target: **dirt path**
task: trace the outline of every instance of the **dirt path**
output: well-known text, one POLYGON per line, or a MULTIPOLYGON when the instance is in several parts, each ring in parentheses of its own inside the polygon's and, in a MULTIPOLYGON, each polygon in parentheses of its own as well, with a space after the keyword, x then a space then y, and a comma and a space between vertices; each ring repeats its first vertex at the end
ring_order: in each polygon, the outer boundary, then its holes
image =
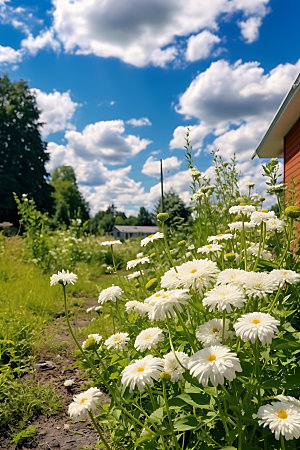
MULTIPOLYGON (((23 381, 34 380, 41 385, 49 385, 62 396, 62 401, 63 405, 61 414, 53 416, 40 416, 31 421, 29 425, 33 425, 37 426, 36 432, 34 438, 29 438, 21 445, 16 446, 11 444, 8 439, 4 440, 0 440, 0 449, 5 450, 13 450, 20 449, 25 450, 35 448, 42 450, 54 450, 58 449, 69 450, 94 450, 98 440, 98 435, 92 426, 87 422, 72 422, 67 413, 68 406, 71 402, 74 395, 80 392, 80 387, 84 385, 87 380, 86 373, 73 366, 75 359, 73 355, 75 348, 75 344, 68 331, 65 317, 61 317, 59 317, 44 330, 45 341, 41 342, 41 346, 38 352, 35 371, 31 374, 25 376, 23 381), (53 365, 53 368, 49 370, 41 370, 39 364, 47 361, 49 366, 53 365), (71 388, 65 388, 64 381, 71 378, 74 382, 71 388)), ((87 326, 90 322, 91 318, 86 312, 86 308, 95 304, 95 301, 86 298, 79 299, 82 306, 76 306, 72 308, 75 313, 71 320, 72 325, 78 329, 87 326)), ((103 403, 109 402, 109 398, 103 393, 103 403)))

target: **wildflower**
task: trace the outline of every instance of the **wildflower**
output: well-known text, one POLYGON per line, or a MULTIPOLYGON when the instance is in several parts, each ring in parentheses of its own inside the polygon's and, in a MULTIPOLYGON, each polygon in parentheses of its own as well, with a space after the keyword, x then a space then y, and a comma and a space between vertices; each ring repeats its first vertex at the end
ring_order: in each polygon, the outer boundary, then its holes
POLYGON ((137 314, 143 317, 148 313, 150 309, 150 305, 146 304, 147 303, 140 302, 133 300, 134 301, 129 301, 125 304, 125 308, 127 312, 133 311, 137 314))
POLYGON ((109 241, 104 241, 99 244, 102 246, 109 246, 116 245, 120 245, 123 243, 119 240, 111 240, 109 241))
POLYGON ((235 253, 231 252, 227 253, 224 256, 225 260, 228 261, 233 261, 236 257, 235 253))
POLYGON ((154 328, 148 328, 144 330, 142 330, 136 338, 134 345, 135 348, 140 351, 144 351, 147 349, 156 348, 158 343, 164 340, 164 336, 162 331, 161 329, 157 327, 152 327, 154 328))
POLYGON ((59 270, 57 274, 53 274, 50 278, 50 286, 55 285, 58 283, 63 284, 64 286, 68 284, 74 284, 77 280, 77 275, 73 273, 68 270, 65 273, 65 269, 60 272, 59 270))
POLYGON ((210 306, 209 310, 212 311, 216 309, 220 311, 226 310, 228 313, 232 311, 232 307, 242 308, 246 300, 243 291, 240 287, 233 284, 225 285, 219 285, 204 294, 204 297, 202 301, 204 306, 210 306))
MULTIPOLYGON (((196 337, 203 345, 205 347, 221 343, 222 339, 223 327, 223 320, 214 318, 203 324, 199 326, 196 332, 196 337)), ((224 337, 227 338, 231 332, 228 331, 229 325, 229 321, 230 320, 226 319, 225 324, 224 337)))
MULTIPOLYGON (((247 254, 257 257, 258 256, 259 248, 259 244, 252 244, 251 246, 247 248, 247 254)), ((268 251, 261 248, 260 251, 260 257, 265 260, 271 260, 272 258, 272 253, 268 251)))
POLYGON ((182 376, 186 369, 188 365, 189 360, 189 356, 186 353, 178 351, 175 351, 176 356, 175 358, 174 352, 170 352, 167 354, 163 356, 164 366, 164 371, 170 374, 171 375, 170 379, 173 383, 178 381, 184 377, 182 376))
POLYGON ((273 186, 267 187, 267 191, 270 193, 283 192, 285 189, 286 191, 287 185, 283 183, 273 186))
POLYGON ((70 387, 74 384, 74 380, 72 379, 68 379, 64 381, 64 386, 68 388, 69 387, 70 387))
MULTIPOLYGON (((140 271, 136 271, 132 273, 127 275, 127 278, 128 280, 136 278, 140 276, 141 276, 141 275, 140 271)), ((143 274, 143 271, 142 272, 143 274)))
POLYGON ((98 298, 98 303, 100 303, 102 305, 107 302, 109 301, 114 302, 119 298, 121 298, 122 293, 123 295, 123 290, 118 286, 114 286, 114 285, 101 291, 98 298))
POLYGON ((254 206, 241 203, 241 204, 237 206, 233 206, 229 208, 229 213, 232 214, 240 214, 249 215, 253 213, 256 209, 254 206))
POLYGON ((271 219, 275 219, 276 217, 274 211, 262 210, 260 211, 256 211, 251 214, 250 220, 251 222, 256 224, 259 225, 263 222, 266 222, 271 219))
POLYGON ((223 247, 221 245, 214 243, 212 244, 206 245, 201 247, 197 249, 197 253, 204 253, 206 254, 216 252, 216 253, 220 253, 221 252, 223 247))
POLYGON ((278 395, 274 397, 281 402, 286 402, 291 403, 295 406, 299 408, 300 408, 300 400, 296 399, 295 397, 282 395, 278 395))
POLYGON ((182 313, 182 309, 181 305, 185 305, 188 304, 187 300, 190 299, 190 295, 188 295, 188 290, 180 289, 174 289, 176 290, 165 291, 161 291, 157 293, 145 300, 145 303, 148 303, 151 307, 148 315, 150 320, 165 320, 168 312, 170 315, 175 316, 174 306, 182 313))
POLYGON ((152 355, 148 355, 141 359, 135 361, 126 367, 122 372, 122 378, 121 382, 125 387, 129 387, 129 392, 133 391, 136 386, 141 393, 145 389, 146 385, 153 386, 153 380, 157 381, 163 369, 163 362, 161 358, 153 357, 152 355))
POLYGON ((85 350, 89 350, 95 347, 95 345, 99 345, 101 340, 102 340, 102 336, 101 336, 98 334, 90 334, 86 340, 82 343, 82 348, 85 350))
POLYGON ((264 272, 245 272, 243 276, 243 285, 245 289, 248 296, 252 297, 256 297, 263 298, 266 294, 274 292, 278 287, 278 283, 276 279, 269 274, 264 272))
POLYGON ((179 287, 181 283, 180 278, 179 280, 178 275, 174 268, 173 267, 167 271, 161 278, 161 285, 163 288, 170 289, 175 289, 179 287))
POLYGON ((159 232, 154 233, 156 234, 152 234, 141 240, 141 246, 146 246, 149 242, 153 242, 154 240, 163 238, 164 237, 163 233, 159 232))
POLYGON ((106 338, 105 345, 107 346, 108 350, 112 348, 120 350, 124 350, 127 348, 127 344, 130 338, 128 333, 124 333, 120 332, 115 334, 114 334, 107 339, 106 338))
POLYGON ((294 284, 300 282, 300 274, 296 273, 295 271, 283 269, 275 269, 270 272, 270 275, 275 281, 276 282, 281 285, 285 283, 294 284))
POLYGON ((209 379, 213 386, 222 385, 224 384, 225 378, 231 381, 236 377, 236 372, 240 372, 242 371, 239 360, 235 352, 231 352, 229 347, 222 345, 217 345, 213 346, 207 347, 197 352, 191 356, 188 364, 188 368, 192 376, 196 377, 203 386, 207 386, 209 379))
POLYGON ((283 232, 285 228, 286 224, 285 222, 275 217, 266 221, 266 230, 268 231, 272 231, 283 232))
POLYGON ((277 326, 281 323, 270 315, 265 313, 257 312, 253 312, 241 316, 234 325, 234 328, 237 336, 241 338, 245 342, 250 340, 254 344, 257 338, 260 340, 262 345, 270 344, 275 332, 278 332, 277 326))
POLYGON ((157 220, 158 220, 163 223, 164 222, 168 220, 169 216, 169 214, 167 213, 161 213, 157 214, 157 220))
POLYGON ((290 218, 296 219, 300 217, 300 207, 298 206, 288 206, 285 210, 285 214, 290 218))
POLYGON ((226 240, 232 239, 232 234, 228 233, 224 234, 218 234, 214 236, 209 236, 207 239, 208 242, 212 242, 226 240))
POLYGON ((217 284, 225 284, 234 283, 240 285, 244 284, 243 283, 243 277, 246 272, 244 270, 240 269, 224 269, 226 270, 220 272, 218 275, 217 280, 217 284))
POLYGON ((126 270, 136 267, 139 263, 140 264, 150 263, 150 260, 148 256, 144 257, 139 257, 133 260, 127 262, 126 270))
POLYGON ((197 168, 191 168, 189 171, 190 175, 193 177, 198 177, 202 174, 200 172, 197 168))
POLYGON ((181 265, 177 267, 179 280, 181 280, 181 284, 186 288, 192 287, 193 289, 198 291, 201 295, 204 289, 206 289, 211 286, 212 283, 215 279, 219 270, 215 262, 211 261, 207 259, 198 260, 194 259, 194 260, 186 262, 181 265))
POLYGON ((259 420, 259 425, 263 425, 264 427, 269 426, 270 430, 275 434, 275 438, 279 440, 281 434, 286 440, 297 439, 300 437, 300 408, 289 402, 271 402, 271 404, 264 405, 260 407, 257 413, 259 420))
POLYGON ((93 387, 82 393, 78 394, 73 397, 73 402, 69 405, 68 410, 70 417, 76 420, 83 420, 87 418, 89 414, 88 413, 89 411, 94 412, 97 410, 96 404, 99 403, 102 394, 98 388, 93 387))
POLYGON ((243 224, 244 226, 245 231, 249 231, 253 230, 256 226, 256 224, 251 222, 247 222, 238 221, 228 224, 230 231, 237 231, 241 232, 243 228, 243 224))

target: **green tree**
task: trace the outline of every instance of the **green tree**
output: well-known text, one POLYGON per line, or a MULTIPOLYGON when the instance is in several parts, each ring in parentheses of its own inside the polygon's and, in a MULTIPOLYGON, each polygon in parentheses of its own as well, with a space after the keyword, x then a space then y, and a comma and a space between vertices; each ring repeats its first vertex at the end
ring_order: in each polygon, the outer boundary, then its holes
POLYGON ((1 197, 0 214, 0 221, 9 221, 15 224, 18 223, 17 207, 13 195, 14 191, 19 198, 22 194, 28 194, 29 198, 33 198, 37 207, 40 211, 52 211, 51 187, 47 182, 48 175, 45 169, 45 164, 50 158, 46 151, 47 145, 41 138, 39 128, 42 124, 39 122, 40 114, 36 104, 36 99, 24 81, 11 82, 5 74, 0 80, 0 193, 1 197))
POLYGON ((153 215, 148 212, 145 207, 140 207, 139 213, 137 219, 137 225, 143 226, 152 225, 154 224, 153 217, 153 215))
POLYGON ((80 192, 77 185, 76 178, 73 168, 70 166, 62 166, 55 169, 52 175, 52 179, 51 184, 54 189, 53 195, 55 206, 55 211, 54 218, 56 222, 61 223, 70 224, 71 219, 80 219, 84 222, 89 219, 89 209, 88 204, 80 192))
MULTIPOLYGON (((164 212, 168 212, 169 216, 167 223, 170 227, 176 228, 180 223, 187 222, 191 214, 190 209, 186 207, 186 206, 182 199, 172 190, 164 194, 164 212)), ((156 214, 161 213, 161 201, 159 200, 155 207, 156 214)))

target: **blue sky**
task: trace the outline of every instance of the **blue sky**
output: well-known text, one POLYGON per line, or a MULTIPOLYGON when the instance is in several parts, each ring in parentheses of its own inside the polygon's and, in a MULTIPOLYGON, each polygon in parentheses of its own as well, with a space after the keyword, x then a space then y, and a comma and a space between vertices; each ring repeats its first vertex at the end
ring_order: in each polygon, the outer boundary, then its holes
POLYGON ((11 80, 25 79, 35 92, 44 125, 41 132, 47 142, 51 159, 47 167, 50 172, 57 166, 64 164, 73 165, 80 189, 90 205, 92 213, 105 208, 112 202, 121 210, 134 214, 142 205, 151 210, 159 197, 159 158, 163 159, 166 191, 172 188, 189 202, 189 178, 183 151, 185 128, 190 125, 195 165, 213 179, 210 150, 218 150, 224 159, 230 159, 236 152, 241 178, 241 190, 248 181, 255 181, 258 193, 265 193, 260 160, 251 161, 251 156, 300 70, 297 32, 299 25, 300 3, 296 0, 121 0, 89 0, 15 1, 0 0, 0 74, 7 73, 11 80))

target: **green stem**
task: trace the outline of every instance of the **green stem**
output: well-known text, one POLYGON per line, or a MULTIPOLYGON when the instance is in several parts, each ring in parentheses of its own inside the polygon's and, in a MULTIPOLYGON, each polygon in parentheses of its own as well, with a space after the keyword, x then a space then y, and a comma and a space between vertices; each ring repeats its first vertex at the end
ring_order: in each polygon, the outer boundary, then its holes
POLYGON ((293 227, 294 219, 292 218, 290 219, 290 223, 289 230, 287 240, 287 244, 284 251, 283 255, 279 263, 280 268, 281 267, 283 262, 284 261, 288 250, 290 245, 290 243, 292 236, 293 227))
POLYGON ((244 252, 244 261, 245 266, 244 268, 246 272, 247 270, 247 257, 246 240, 245 231, 244 218, 242 218, 242 240, 244 252))
POLYGON ((99 435, 102 442, 103 443, 107 450, 111 450, 111 448, 108 444, 104 437, 101 429, 93 415, 91 411, 89 409, 88 411, 89 415, 99 435))
POLYGON ((279 295, 283 285, 282 283, 279 287, 275 297, 269 309, 268 314, 272 314, 271 313, 274 307, 279 295))
POLYGON ((226 309, 223 310, 223 315, 222 330, 222 343, 224 346, 225 342, 225 335, 226 319, 226 309))
POLYGON ((172 255, 171 255, 167 240, 165 225, 164 221, 163 223, 162 221, 162 231, 163 231, 165 247, 166 253, 168 257, 170 262, 174 269, 176 273, 178 272, 173 260, 172 255))
POLYGON ((163 388, 163 394, 166 410, 170 427, 173 441, 176 450, 180 450, 177 439, 175 434, 171 416, 169 407, 168 402, 166 391, 166 381, 164 380, 162 380, 163 388))
POLYGON ((167 325, 169 336, 169 338, 170 346, 175 358, 181 367, 186 370, 186 367, 184 367, 177 356, 173 345, 172 336, 170 328, 169 320, 168 315, 166 315, 167 325))
POLYGON ((149 395, 153 409, 154 410, 156 410, 157 406, 153 395, 151 387, 148 385, 146 385, 146 389, 149 395))
POLYGON ((262 249, 264 245, 265 233, 266 226, 264 222, 262 222, 261 225, 261 233, 260 237, 258 253, 257 256, 253 270, 255 272, 260 258, 261 252, 262 249))
POLYGON ((281 446, 281 450, 285 450, 285 445, 284 438, 281 434, 280 438, 281 446))
POLYGON ((197 348, 195 344, 192 339, 192 338, 186 326, 178 309, 174 305, 174 309, 181 325, 188 341, 190 344, 194 352, 197 352, 197 348))

